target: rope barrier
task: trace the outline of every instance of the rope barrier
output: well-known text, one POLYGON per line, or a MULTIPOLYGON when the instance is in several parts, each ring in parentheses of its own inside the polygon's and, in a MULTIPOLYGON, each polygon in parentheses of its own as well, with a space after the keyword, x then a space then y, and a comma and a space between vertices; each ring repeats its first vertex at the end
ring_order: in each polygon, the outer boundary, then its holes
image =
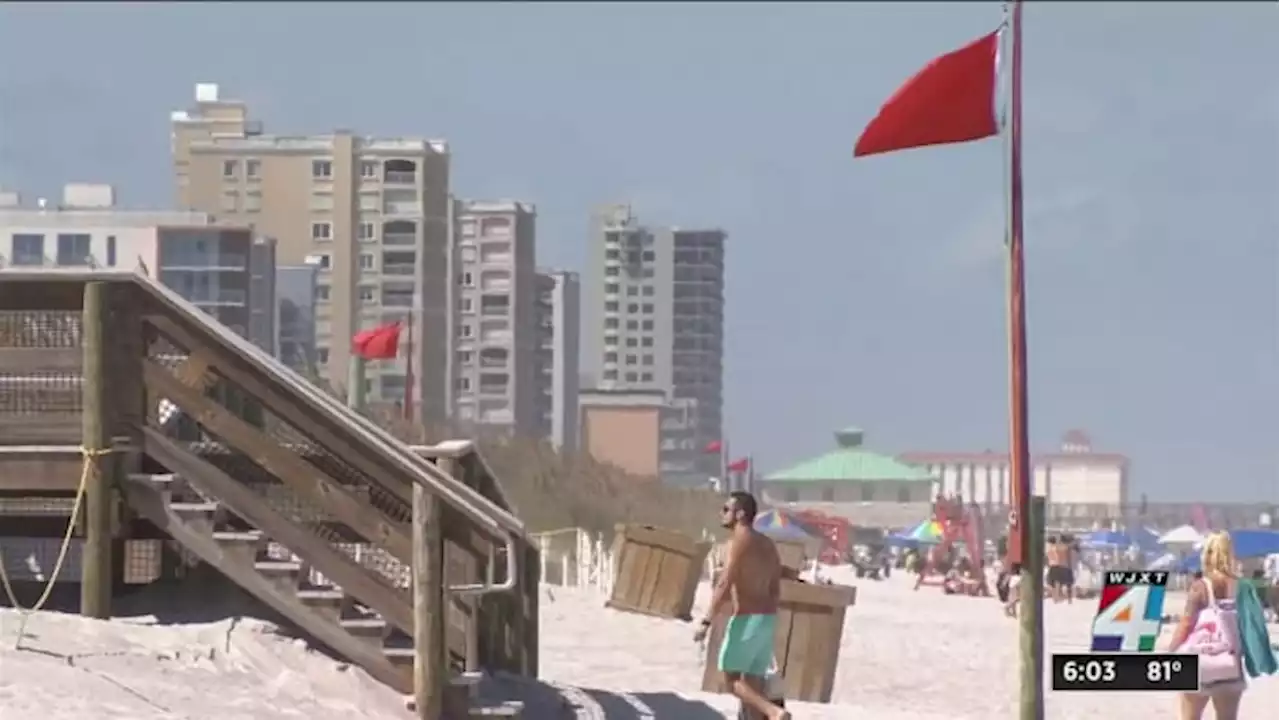
POLYGON ((21 650, 21 644, 25 635, 27 623, 31 615, 41 610, 50 597, 60 574, 66 558, 89 478, 92 459, 114 453, 114 448, 91 449, 80 446, 79 450, 83 456, 82 471, 74 499, 70 516, 54 566, 38 599, 30 608, 24 608, 19 601, 8 576, 4 557, 0 553, 0 580, 11 607, 20 614, 20 621, 14 649, 21 650))

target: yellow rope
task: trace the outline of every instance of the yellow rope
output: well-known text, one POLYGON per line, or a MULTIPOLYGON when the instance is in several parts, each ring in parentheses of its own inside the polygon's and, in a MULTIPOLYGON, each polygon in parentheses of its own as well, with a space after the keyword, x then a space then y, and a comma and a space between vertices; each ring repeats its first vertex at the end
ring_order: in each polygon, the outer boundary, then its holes
POLYGON ((15 649, 19 649, 24 636, 27 622, 30 615, 41 610, 50 597, 62 569, 71 541, 90 473, 92 459, 113 453, 112 448, 92 449, 81 447, 80 451, 83 457, 82 472, 74 499, 71 513, 54 566, 38 599, 30 608, 23 608, 18 599, 5 569, 6 563, 2 554, 0 554, 0 580, 12 608, 19 612, 21 617, 18 634, 15 643, 15 649))

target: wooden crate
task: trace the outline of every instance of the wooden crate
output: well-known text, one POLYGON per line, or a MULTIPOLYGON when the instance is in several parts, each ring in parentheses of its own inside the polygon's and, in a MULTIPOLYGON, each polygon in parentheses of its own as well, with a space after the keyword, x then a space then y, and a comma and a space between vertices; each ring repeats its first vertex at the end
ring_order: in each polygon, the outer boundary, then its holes
MULTIPOLYGON (((786 700, 827 703, 831 699, 846 611, 856 601, 856 588, 838 585, 815 585, 783 580, 774 657, 782 674, 786 700)), ((715 617, 708 639, 702 688, 708 692, 726 692, 717 664, 727 614, 715 617)))
POLYGON ((615 572, 612 594, 605 606, 614 609, 690 621, 695 594, 711 546, 710 542, 699 541, 678 532, 642 525, 619 525, 612 548, 615 572))

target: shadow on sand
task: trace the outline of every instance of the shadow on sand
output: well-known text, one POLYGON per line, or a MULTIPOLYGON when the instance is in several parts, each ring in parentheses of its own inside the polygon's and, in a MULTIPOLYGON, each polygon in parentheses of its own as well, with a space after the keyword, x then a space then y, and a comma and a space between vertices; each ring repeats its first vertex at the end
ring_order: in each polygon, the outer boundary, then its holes
POLYGON ((663 692, 621 693, 597 689, 560 686, 530 679, 501 674, 487 678, 481 685, 481 696, 504 700, 519 699, 524 705, 522 717, 533 720, 723 720, 724 714, 702 702, 681 697, 673 693, 663 692))

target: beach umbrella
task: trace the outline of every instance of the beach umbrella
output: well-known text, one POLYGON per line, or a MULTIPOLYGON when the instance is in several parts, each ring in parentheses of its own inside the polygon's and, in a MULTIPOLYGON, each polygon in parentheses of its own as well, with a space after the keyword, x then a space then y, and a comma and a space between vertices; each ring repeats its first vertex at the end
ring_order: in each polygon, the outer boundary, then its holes
POLYGON ((1126 548, 1132 544, 1130 537, 1125 533, 1118 531, 1100 530, 1086 534, 1080 538, 1081 547, 1093 549, 1105 549, 1126 548))
POLYGON ((926 520, 917 526, 906 535, 917 542, 932 543, 940 542, 942 535, 942 528, 935 520, 926 520))
POLYGON ((1231 531, 1230 535, 1234 552, 1237 558, 1248 559, 1263 557, 1280 552, 1280 535, 1275 530, 1265 529, 1244 529, 1231 531))
POLYGON ((1203 536, 1192 525, 1183 525, 1160 536, 1158 542, 1162 545, 1186 545, 1193 546, 1200 542, 1203 536))
POLYGON ((821 543, 820 534, 797 519, 791 514, 774 509, 757 516, 753 525, 757 531, 776 540, 805 543, 807 545, 816 545, 821 543))

